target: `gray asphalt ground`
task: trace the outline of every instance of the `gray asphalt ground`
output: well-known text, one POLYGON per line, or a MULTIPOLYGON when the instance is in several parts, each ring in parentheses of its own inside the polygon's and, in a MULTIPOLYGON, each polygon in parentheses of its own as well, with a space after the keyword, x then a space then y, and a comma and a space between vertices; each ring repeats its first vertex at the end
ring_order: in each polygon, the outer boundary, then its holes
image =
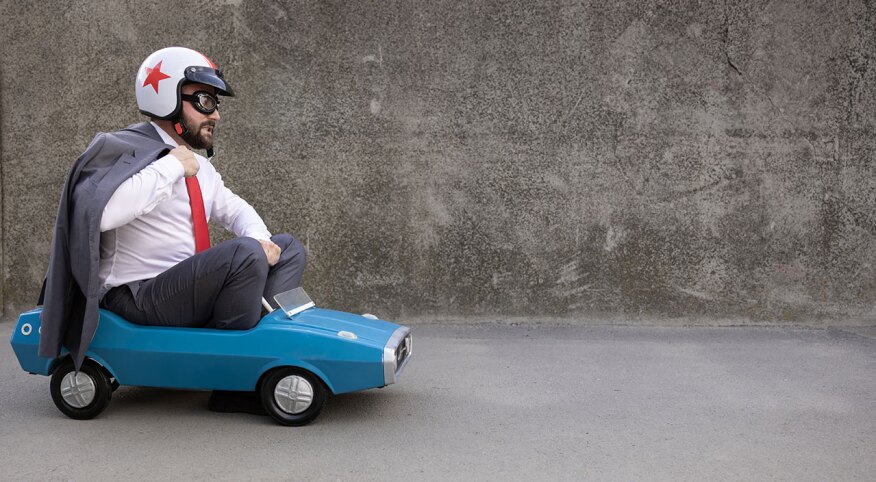
POLYGON ((225 480, 584 480, 876 480, 876 331, 797 328, 685 328, 588 326, 424 325, 414 326, 415 355, 399 383, 388 388, 333 397, 315 423, 299 429, 275 425, 269 418, 243 414, 220 414, 206 411, 208 392, 121 387, 102 416, 87 422, 64 418, 49 399, 48 378, 21 372, 8 343, 13 323, 0 323, 0 454, 0 480, 218 479, 225 480))

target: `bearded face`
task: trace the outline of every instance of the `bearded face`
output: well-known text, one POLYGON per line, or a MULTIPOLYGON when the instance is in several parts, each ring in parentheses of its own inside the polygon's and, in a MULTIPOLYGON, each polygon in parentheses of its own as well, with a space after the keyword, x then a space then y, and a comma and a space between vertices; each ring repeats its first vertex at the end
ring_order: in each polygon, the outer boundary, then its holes
POLYGON ((203 116, 199 116, 201 119, 194 119, 184 112, 183 115, 187 131, 181 136, 192 149, 211 149, 213 145, 213 132, 216 125, 216 121, 212 119, 204 120, 203 116))

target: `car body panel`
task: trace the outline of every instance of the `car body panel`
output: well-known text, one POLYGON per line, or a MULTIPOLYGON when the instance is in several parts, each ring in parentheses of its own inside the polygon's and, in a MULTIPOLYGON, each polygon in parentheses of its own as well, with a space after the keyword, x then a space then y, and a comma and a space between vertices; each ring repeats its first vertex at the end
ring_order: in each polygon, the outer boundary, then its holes
MULTIPOLYGON (((108 311, 101 309, 99 326, 86 356, 101 364, 121 385, 220 390, 255 390, 259 378, 274 367, 291 366, 303 368, 317 375, 334 394, 381 387, 395 380, 385 380, 384 351, 387 343, 400 326, 383 320, 373 320, 359 315, 320 308, 311 308, 289 318, 280 309, 267 315, 251 330, 223 330, 200 328, 158 327, 135 325, 108 311), (355 339, 338 335, 342 331, 355 333, 355 339)), ((40 308, 21 314, 11 341, 22 368, 31 373, 50 375, 56 362, 64 357, 53 359, 38 356, 40 308)))

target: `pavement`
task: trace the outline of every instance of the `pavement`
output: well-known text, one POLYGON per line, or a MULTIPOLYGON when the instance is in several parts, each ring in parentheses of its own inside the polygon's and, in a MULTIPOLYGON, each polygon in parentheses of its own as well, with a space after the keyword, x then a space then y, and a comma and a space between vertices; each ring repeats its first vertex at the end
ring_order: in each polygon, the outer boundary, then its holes
MULTIPOLYGON (((213 413, 206 409, 208 392, 120 387, 106 411, 92 421, 74 421, 63 416, 50 401, 48 377, 28 375, 19 368, 8 342, 0 343, 0 480, 190 479, 195 480, 629 480, 876 480, 876 330, 862 327, 853 330, 782 327, 695 327, 446 325, 414 325, 414 356, 398 384, 382 389, 332 397, 315 423, 301 428, 282 427, 259 415, 213 413)), ((0 323, 0 339, 8 340, 14 324, 0 323)))

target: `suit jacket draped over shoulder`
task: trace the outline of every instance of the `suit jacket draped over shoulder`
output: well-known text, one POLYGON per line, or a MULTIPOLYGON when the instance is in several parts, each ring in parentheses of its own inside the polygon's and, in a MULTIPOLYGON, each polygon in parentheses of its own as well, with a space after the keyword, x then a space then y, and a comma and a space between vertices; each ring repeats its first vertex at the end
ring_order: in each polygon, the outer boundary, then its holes
POLYGON ((61 195, 51 249, 51 254, 42 296, 41 329, 39 355, 53 358, 59 356, 62 345, 70 351, 77 370, 81 365, 98 325, 100 300, 104 293, 99 281, 100 223, 104 208, 118 187, 126 180, 168 152, 172 148, 164 143, 150 123, 140 123, 113 133, 99 133, 73 165, 61 195))

